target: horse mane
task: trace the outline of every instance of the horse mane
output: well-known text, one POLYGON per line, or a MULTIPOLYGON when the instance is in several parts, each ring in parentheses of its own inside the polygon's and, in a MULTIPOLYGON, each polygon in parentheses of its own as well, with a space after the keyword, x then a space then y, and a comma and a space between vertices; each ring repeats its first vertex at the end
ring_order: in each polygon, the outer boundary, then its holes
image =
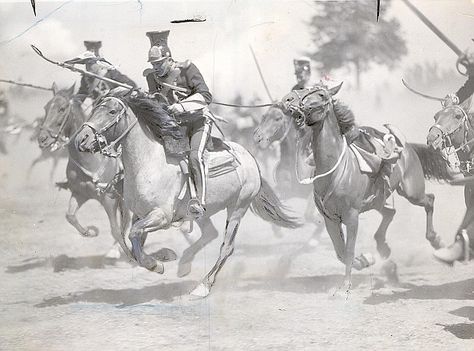
POLYGON ((129 90, 120 87, 112 90, 105 97, 111 96, 117 98, 118 98, 128 105, 139 121, 143 122, 155 137, 159 137, 167 135, 177 138, 181 137, 179 127, 173 117, 169 115, 166 104, 145 96, 136 96, 132 97, 129 90))

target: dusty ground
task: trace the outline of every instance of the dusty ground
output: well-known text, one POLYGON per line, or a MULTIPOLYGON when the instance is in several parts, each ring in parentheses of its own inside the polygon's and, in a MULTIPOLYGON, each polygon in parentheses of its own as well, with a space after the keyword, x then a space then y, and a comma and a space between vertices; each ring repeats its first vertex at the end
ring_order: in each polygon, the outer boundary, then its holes
MULTIPOLYGON (((235 252, 222 271, 210 296, 203 300, 193 300, 187 295, 215 262, 220 242, 216 240, 199 254, 188 277, 176 278, 177 262, 165 263, 165 275, 159 275, 131 265, 127 262, 103 258, 112 243, 105 214, 96 203, 86 204, 78 216, 82 222, 96 225, 102 230, 99 238, 89 239, 80 237, 64 218, 68 197, 65 191, 58 192, 47 178, 49 164, 39 165, 28 183, 25 179, 26 168, 38 152, 23 135, 17 145, 9 144, 10 155, 0 155, 0 350, 127 350, 148 349, 173 350, 454 350, 474 350, 474 264, 458 264, 453 267, 445 266, 433 260, 428 242, 424 238, 424 210, 408 204, 404 199, 396 198, 397 215, 389 230, 388 239, 393 251, 392 259, 398 264, 400 285, 391 287, 380 272, 382 262, 354 276, 354 286, 348 300, 332 298, 329 291, 341 282, 344 268, 336 259, 327 234, 322 232, 318 247, 308 246, 312 228, 308 225, 295 231, 285 231, 281 238, 274 235, 270 226, 250 213, 245 217, 237 238, 235 252)), ((429 190, 437 195, 435 226, 446 242, 450 242, 463 213, 462 189, 428 183, 429 190)), ((152 234, 146 248, 150 252, 169 246, 180 255, 188 244, 177 230, 152 234)), ((376 213, 361 215, 357 252, 376 252, 372 235, 380 219, 376 213)), ((290 204, 300 211, 305 203, 295 199, 290 204)), ((61 163, 55 178, 61 181, 65 163, 61 163)), ((218 227, 223 229, 224 217, 220 215, 214 220, 218 227)))

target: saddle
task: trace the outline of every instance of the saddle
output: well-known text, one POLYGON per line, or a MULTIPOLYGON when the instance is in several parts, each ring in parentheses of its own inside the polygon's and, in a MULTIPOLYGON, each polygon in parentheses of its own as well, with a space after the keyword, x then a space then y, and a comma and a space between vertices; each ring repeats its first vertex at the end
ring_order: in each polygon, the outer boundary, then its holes
POLYGON ((383 161, 393 164, 398 160, 403 149, 406 143, 405 138, 397 128, 388 124, 383 125, 388 131, 388 133, 383 133, 371 127, 359 127, 360 135, 350 146, 350 147, 358 162, 361 172, 370 173, 379 173, 383 161))

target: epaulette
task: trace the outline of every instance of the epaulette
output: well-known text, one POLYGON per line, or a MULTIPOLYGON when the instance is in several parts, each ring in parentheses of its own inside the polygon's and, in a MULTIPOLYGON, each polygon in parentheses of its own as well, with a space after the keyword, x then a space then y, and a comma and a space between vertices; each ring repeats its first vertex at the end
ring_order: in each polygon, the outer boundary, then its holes
POLYGON ((189 60, 187 60, 183 62, 177 62, 177 66, 178 68, 182 68, 186 69, 191 65, 191 61, 189 60))
POLYGON ((152 68, 148 68, 143 71, 143 76, 146 77, 150 74, 154 73, 156 71, 152 68))

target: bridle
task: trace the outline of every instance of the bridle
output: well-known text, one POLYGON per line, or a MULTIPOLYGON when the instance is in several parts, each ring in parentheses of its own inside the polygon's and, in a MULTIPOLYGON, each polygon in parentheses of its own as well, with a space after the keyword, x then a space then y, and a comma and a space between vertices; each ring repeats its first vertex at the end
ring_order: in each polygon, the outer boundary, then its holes
MULTIPOLYGON (((332 98, 327 99, 323 102, 315 106, 312 106, 309 110, 304 108, 304 100, 309 96, 319 91, 323 91, 327 93, 327 90, 323 87, 319 86, 315 86, 306 92, 302 94, 297 91, 291 92, 296 95, 299 101, 297 106, 290 104, 287 108, 292 114, 294 113, 298 114, 296 118, 300 118, 296 122, 299 127, 304 126, 305 124, 309 126, 315 123, 308 124, 307 121, 309 114, 312 114, 314 110, 318 110, 325 113, 325 118, 329 111, 326 106, 332 106, 332 98)), ((297 168, 296 171, 296 178, 300 184, 311 184, 316 180, 327 176, 333 173, 339 166, 344 158, 347 148, 347 143, 344 134, 342 137, 343 149, 340 154, 337 161, 333 167, 326 172, 310 177, 311 178, 300 179, 297 168)))
MULTIPOLYGON (((303 127, 305 124, 309 126, 315 123, 307 124, 308 117, 312 112, 304 109, 304 100, 309 96, 319 91, 328 92, 325 88, 321 86, 314 86, 314 87, 300 91, 296 90, 291 93, 297 96, 298 102, 296 106, 291 103, 286 107, 295 118, 295 122, 298 127, 303 127)), ((320 110, 326 109, 326 106, 332 104, 332 99, 330 98, 321 103, 313 108, 320 110)), ((327 111, 325 111, 327 116, 327 111)))
POLYGON ((122 100, 116 97, 109 96, 102 99, 101 103, 96 106, 90 115, 93 115, 96 109, 100 107, 104 107, 104 102, 111 100, 118 102, 121 107, 121 111, 117 115, 117 116, 109 121, 109 122, 99 129, 90 121, 84 123, 82 127, 87 126, 92 129, 94 134, 94 138, 99 148, 99 153, 105 156, 110 157, 117 158, 121 156, 122 151, 120 147, 116 148, 116 146, 133 128, 137 124, 138 120, 137 119, 130 124, 121 135, 114 140, 109 143, 109 142, 103 134, 105 132, 118 123, 125 115, 127 108, 122 100))
POLYGON ((69 142, 69 139, 62 134, 72 114, 71 111, 72 103, 70 99, 67 108, 64 112, 62 117, 62 121, 57 131, 53 130, 50 126, 46 126, 46 122, 47 118, 45 118, 39 128, 41 132, 42 131, 46 132, 51 139, 55 140, 51 144, 51 149, 55 148, 56 150, 65 145, 69 142))
POLYGON ((439 130, 441 133, 441 149, 444 149, 445 159, 450 155, 454 155, 454 156, 460 164, 465 163, 466 165, 465 170, 461 170, 470 173, 470 165, 471 161, 460 162, 457 153, 460 151, 464 151, 470 153, 471 149, 469 145, 474 142, 474 138, 468 139, 468 134, 470 130, 474 130, 468 114, 466 112, 461 106, 457 105, 451 105, 445 107, 441 112, 449 108, 453 108, 462 113, 462 117, 459 122, 458 126, 451 128, 447 128, 441 125, 437 121, 431 128, 430 126, 429 132, 435 129, 439 130), (453 134, 457 133, 461 128, 463 132, 463 142, 457 147, 453 144, 452 139, 453 134), (453 147, 449 152, 445 149, 453 147))

